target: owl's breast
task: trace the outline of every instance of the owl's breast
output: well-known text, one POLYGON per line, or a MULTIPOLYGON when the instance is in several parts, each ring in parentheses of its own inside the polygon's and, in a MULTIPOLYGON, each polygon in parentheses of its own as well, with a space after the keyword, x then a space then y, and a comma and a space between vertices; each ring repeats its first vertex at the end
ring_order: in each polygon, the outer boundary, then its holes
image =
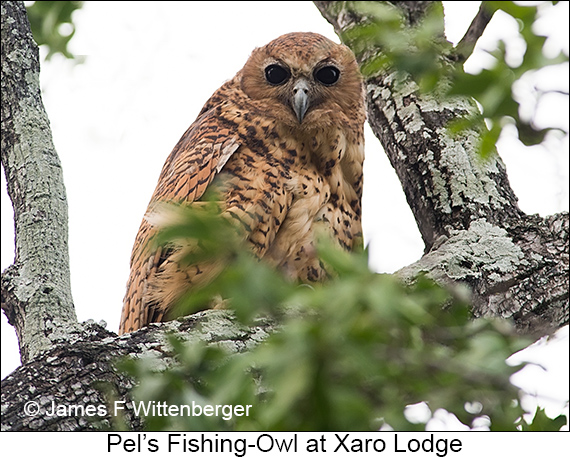
POLYGON ((224 200, 226 211, 241 222, 246 229, 248 238, 256 255, 282 270, 291 278, 303 281, 318 281, 327 276, 318 259, 315 244, 318 233, 327 233, 346 249, 351 249, 355 239, 361 232, 359 199, 354 188, 353 177, 346 177, 344 161, 347 149, 345 137, 337 133, 325 138, 318 135, 302 136, 286 135, 270 124, 251 127, 248 137, 228 161, 219 177, 224 186, 224 200), (265 140, 261 143, 257 135, 262 132, 265 140))

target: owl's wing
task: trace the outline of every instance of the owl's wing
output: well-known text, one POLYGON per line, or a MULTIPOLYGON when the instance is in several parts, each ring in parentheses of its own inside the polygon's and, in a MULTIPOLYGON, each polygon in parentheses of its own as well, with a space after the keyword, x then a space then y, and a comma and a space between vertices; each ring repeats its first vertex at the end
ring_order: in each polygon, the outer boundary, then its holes
POLYGON ((165 310, 156 304, 148 302, 148 292, 156 276, 169 260, 169 253, 162 248, 155 249, 149 242, 157 230, 146 220, 158 203, 163 202, 191 203, 199 199, 217 174, 240 145, 238 137, 231 129, 220 124, 219 118, 220 105, 202 113, 185 133, 174 148, 163 167, 158 183, 136 238, 131 257, 131 270, 122 311, 119 334, 134 331, 152 322, 162 322, 165 310))
POLYGON ((173 150, 163 167, 159 180, 151 201, 193 202, 201 197, 216 174, 219 173, 230 157, 240 146, 237 135, 227 128, 220 127, 215 110, 211 110, 200 117, 196 121, 185 133, 173 150))

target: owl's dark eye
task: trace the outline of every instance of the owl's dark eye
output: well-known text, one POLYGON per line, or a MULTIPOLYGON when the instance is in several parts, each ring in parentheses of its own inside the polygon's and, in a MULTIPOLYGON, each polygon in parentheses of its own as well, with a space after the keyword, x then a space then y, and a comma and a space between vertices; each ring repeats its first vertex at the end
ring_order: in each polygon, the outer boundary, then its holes
POLYGON ((275 64, 271 64, 265 68, 265 75, 266 79, 270 84, 275 85, 280 85, 286 82, 290 78, 290 73, 288 69, 282 66, 275 64))
POLYGON ((340 76, 340 70, 334 66, 329 65, 321 68, 315 71, 314 76, 316 80, 324 85, 329 86, 335 84, 338 80, 340 76))

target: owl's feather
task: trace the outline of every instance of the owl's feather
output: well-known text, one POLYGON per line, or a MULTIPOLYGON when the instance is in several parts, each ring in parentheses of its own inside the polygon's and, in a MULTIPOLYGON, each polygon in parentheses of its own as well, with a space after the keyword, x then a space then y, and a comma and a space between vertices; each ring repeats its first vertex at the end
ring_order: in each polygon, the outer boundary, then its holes
POLYGON ((167 319, 176 301, 193 286, 209 281, 224 266, 216 265, 194 265, 184 268, 178 251, 155 247, 150 241, 158 228, 150 222, 161 202, 196 203, 211 185, 219 180, 223 181, 222 202, 224 214, 236 217, 247 228, 248 240, 254 253, 298 281, 317 281, 323 279, 325 273, 316 256, 314 245, 315 228, 323 226, 344 248, 351 249, 361 234, 362 167, 364 156, 363 126, 365 118, 362 82, 354 57, 349 49, 314 33, 291 33, 278 38, 263 47, 255 49, 243 69, 214 93, 168 157, 136 238, 131 258, 131 270, 121 318, 120 333, 131 332, 149 324, 167 319))

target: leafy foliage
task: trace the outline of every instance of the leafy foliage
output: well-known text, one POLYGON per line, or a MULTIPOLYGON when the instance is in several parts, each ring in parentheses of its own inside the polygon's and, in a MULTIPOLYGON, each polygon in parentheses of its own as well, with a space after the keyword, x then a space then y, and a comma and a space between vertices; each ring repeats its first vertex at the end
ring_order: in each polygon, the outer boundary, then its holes
POLYGON ((560 64, 568 61, 568 57, 561 53, 553 57, 548 57, 542 52, 547 37, 536 35, 533 30, 534 24, 539 16, 539 6, 527 6, 519 5, 513 2, 486 2, 487 7, 493 11, 501 10, 516 19, 520 27, 520 34, 526 45, 526 50, 519 65, 507 59, 507 45, 501 40, 497 48, 489 53, 494 59, 493 65, 489 69, 484 69, 478 74, 471 74, 458 70, 453 77, 453 85, 449 93, 472 96, 480 103, 483 117, 491 121, 490 138, 494 144, 498 138, 503 126, 509 124, 514 124, 517 128, 520 141, 527 146, 542 143, 548 132, 561 129, 549 128, 540 129, 530 121, 520 116, 520 102, 514 96, 512 91, 515 84, 527 75, 547 66, 560 64))
MULTIPOLYGON (((418 84, 421 91, 426 92, 438 89, 441 95, 474 97, 479 104, 482 118, 486 119, 491 128, 483 131, 479 148, 481 156, 491 154, 504 126, 514 124, 518 131, 519 139, 526 145, 540 144, 550 131, 562 131, 557 128, 539 128, 531 120, 520 115, 520 101, 513 95, 513 87, 516 82, 544 67, 568 62, 568 57, 562 53, 548 58, 543 51, 546 37, 535 34, 534 24, 540 16, 540 11, 553 2, 543 2, 539 5, 520 5, 514 2, 501 1, 497 2, 487 1, 482 3, 491 14, 499 10, 514 18, 519 25, 520 35, 526 46, 522 61, 515 63, 508 59, 507 45, 501 40, 497 48, 488 52, 493 58, 493 64, 476 75, 467 73, 463 70, 463 60, 457 58, 456 51, 444 38, 443 11, 439 2, 434 2, 418 24, 409 24, 401 9, 386 2, 338 2, 334 7, 343 7, 367 19, 363 24, 347 30, 341 37, 362 60, 361 70, 366 78, 391 69, 409 74, 418 84)), ((473 121, 481 123, 481 119, 462 119, 451 125, 452 129, 459 130, 466 125, 473 125, 473 121)), ((544 93, 537 93, 536 106, 544 93)))
POLYGON ((59 53, 69 59, 75 58, 69 51, 67 47, 75 32, 75 27, 72 18, 73 13, 84 5, 82 1, 35 1, 32 5, 27 7, 27 11, 33 36, 38 45, 46 45, 49 50, 45 60, 49 60, 53 55, 59 53))
POLYGON ((553 419, 549 418, 546 414, 544 409, 537 407, 533 420, 529 425, 525 420, 521 419, 519 423, 520 429, 524 431, 559 431, 566 423, 566 416, 560 415, 553 419))
MULTIPOLYGON (((196 430, 376 430, 386 423, 397 430, 423 430, 424 424, 409 423, 404 414, 405 405, 425 401, 433 411, 444 407, 469 426, 477 417, 488 416, 494 430, 514 430, 523 412, 518 401, 519 392, 509 381, 509 376, 520 368, 507 365, 505 361, 510 354, 526 346, 529 342, 513 334, 509 325, 503 321, 471 320, 466 302, 421 276, 413 286, 405 286, 392 276, 375 274, 368 269, 367 252, 347 253, 325 238, 319 245, 320 258, 332 273, 328 282, 306 286, 290 282, 250 254, 238 230, 218 216, 203 209, 184 211, 162 240, 175 244, 198 226, 199 233, 216 233, 217 243, 213 256, 219 258, 222 246, 227 249, 228 266, 212 283, 195 293, 213 301, 218 294, 227 299, 238 320, 245 325, 253 324, 257 316, 270 316, 278 323, 277 330, 265 341, 247 353, 229 354, 223 348, 171 339, 172 351, 177 361, 175 365, 164 369, 150 359, 126 361, 122 366, 140 382, 133 392, 134 399, 147 402, 153 400, 171 404, 252 405, 249 416, 234 416, 229 421, 219 416, 146 417, 146 426, 151 430, 189 429, 196 430), (465 405, 481 404, 477 412, 465 405)), ((541 417, 537 427, 542 429, 559 427, 560 423, 541 417)), ((180 313, 188 313, 197 302, 190 295, 180 313)))
MULTIPOLYGON (((346 2, 346 8, 366 18, 362 24, 346 30, 341 37, 361 60, 361 71, 366 78, 393 69, 411 75, 424 92, 434 89, 444 73, 442 56, 449 54, 452 50, 451 44, 444 39, 443 9, 440 2, 433 2, 420 24, 408 25, 402 10, 388 2, 346 2)), ((340 7, 339 3, 332 7, 340 7)))

